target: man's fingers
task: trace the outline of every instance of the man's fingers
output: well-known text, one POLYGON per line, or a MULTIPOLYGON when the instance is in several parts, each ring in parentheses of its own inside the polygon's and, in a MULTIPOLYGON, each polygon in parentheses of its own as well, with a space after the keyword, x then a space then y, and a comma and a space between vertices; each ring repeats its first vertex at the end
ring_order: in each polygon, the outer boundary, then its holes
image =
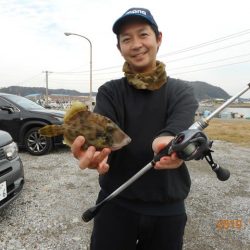
POLYGON ((156 162, 155 167, 154 165, 155 169, 174 169, 180 167, 183 162, 184 161, 178 158, 178 157, 174 155, 175 156, 170 155, 172 156, 165 156, 160 159, 160 161, 156 162))
POLYGON ((107 148, 105 148, 96 156, 95 157, 94 161, 95 159, 95 163, 96 161, 99 165, 99 163, 103 162, 104 159, 108 157, 107 156, 111 153, 111 149, 107 148))
POLYGON ((85 142, 85 138, 82 136, 78 136, 73 143, 71 147, 72 154, 73 154, 75 158, 79 160, 79 167, 82 169, 88 168, 95 169, 101 174, 108 172, 109 166, 106 162, 107 162, 108 155, 112 152, 110 148, 105 148, 101 151, 96 151, 95 147, 92 146, 88 147, 88 149, 84 151, 83 152, 82 147, 85 142))
POLYGON ((169 156, 163 156, 165 157, 161 157, 160 161, 157 162, 156 166, 160 168, 162 168, 164 166, 168 165, 172 163, 171 157, 169 156))
POLYGON ((172 160, 176 160, 180 159, 180 157, 179 159, 176 152, 174 152, 171 154, 171 158, 172 160))
POLYGON ((158 143, 156 150, 157 154, 164 148, 166 147, 166 143, 160 143, 159 145, 158 143))
POLYGON ((82 136, 78 136, 74 141, 72 145, 71 146, 71 151, 74 157, 78 159, 79 159, 79 158, 82 153, 82 152, 81 148, 85 141, 85 138, 82 136))
POLYGON ((108 173, 109 167, 110 166, 106 163, 100 163, 97 169, 98 173, 101 174, 105 174, 107 171, 108 173))
POLYGON ((91 146, 84 152, 84 157, 81 157, 79 160, 79 167, 82 169, 84 169, 90 166, 90 165, 93 160, 94 155, 96 151, 95 147, 91 146))

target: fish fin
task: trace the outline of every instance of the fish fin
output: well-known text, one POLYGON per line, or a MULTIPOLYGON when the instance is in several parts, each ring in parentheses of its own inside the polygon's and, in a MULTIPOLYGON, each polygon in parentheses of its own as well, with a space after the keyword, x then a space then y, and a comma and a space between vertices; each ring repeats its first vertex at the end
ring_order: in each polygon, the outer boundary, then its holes
POLYGON ((66 111, 64 118, 64 122, 66 122, 70 121, 73 116, 77 113, 81 111, 88 111, 88 107, 83 103, 79 101, 74 101, 76 102, 73 102, 71 107, 66 111))
POLYGON ((69 148, 72 144, 72 142, 68 139, 66 135, 64 137, 63 143, 69 146, 69 148))
POLYGON ((64 132, 64 127, 61 125, 47 125, 43 127, 38 130, 39 134, 43 135, 47 137, 51 137, 63 134, 64 132))

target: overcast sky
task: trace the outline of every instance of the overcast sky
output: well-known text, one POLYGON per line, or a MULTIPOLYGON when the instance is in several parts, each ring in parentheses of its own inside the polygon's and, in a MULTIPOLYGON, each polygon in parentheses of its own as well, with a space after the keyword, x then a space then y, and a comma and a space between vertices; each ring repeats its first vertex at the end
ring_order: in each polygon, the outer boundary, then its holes
MULTIPOLYGON (((92 42, 93 50, 93 91, 97 91, 99 86, 110 79, 124 76, 121 70, 123 59, 116 47, 116 38, 112 31, 112 26, 115 20, 119 17, 130 7, 140 7, 149 8, 163 34, 163 42, 158 54, 158 59, 164 62, 169 76, 190 81, 204 81, 216 86, 221 87, 231 95, 242 90, 250 81, 250 21, 249 14, 250 4, 249 0, 161 0, 136 0, 102 0, 0 0, 0 30, 1 34, 0 45, 0 88, 14 85, 25 86, 45 86, 45 71, 49 71, 49 88, 60 88, 73 89, 83 92, 89 92, 90 45, 87 40, 78 36, 65 36, 63 32, 71 32, 85 36, 92 42)), ((243 96, 250 97, 250 91, 243 96)))

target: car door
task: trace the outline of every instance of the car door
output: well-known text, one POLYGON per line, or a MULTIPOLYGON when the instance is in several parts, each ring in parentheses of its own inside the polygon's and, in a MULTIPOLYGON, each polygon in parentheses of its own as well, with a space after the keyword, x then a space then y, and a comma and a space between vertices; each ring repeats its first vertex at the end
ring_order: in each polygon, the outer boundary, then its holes
POLYGON ((12 104, 4 99, 5 98, 0 97, 0 129, 6 131, 10 133, 14 141, 18 142, 18 137, 21 120, 20 119, 20 110, 12 104))

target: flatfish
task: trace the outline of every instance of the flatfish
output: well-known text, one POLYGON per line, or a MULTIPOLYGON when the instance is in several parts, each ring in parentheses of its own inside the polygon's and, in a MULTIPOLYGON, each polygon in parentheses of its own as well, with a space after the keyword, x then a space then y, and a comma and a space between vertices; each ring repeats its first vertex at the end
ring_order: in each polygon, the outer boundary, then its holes
POLYGON ((67 110, 64 117, 64 121, 62 125, 47 125, 39 129, 39 134, 49 137, 63 135, 64 139, 64 143, 71 146, 77 136, 81 135, 85 137, 85 142, 82 149, 86 150, 90 146, 94 146, 97 150, 101 150, 104 148, 109 148, 113 151, 117 150, 128 144, 131 140, 129 136, 117 125, 109 118, 99 114, 89 111, 87 106, 82 103, 78 101, 73 103, 71 107, 67 110))

